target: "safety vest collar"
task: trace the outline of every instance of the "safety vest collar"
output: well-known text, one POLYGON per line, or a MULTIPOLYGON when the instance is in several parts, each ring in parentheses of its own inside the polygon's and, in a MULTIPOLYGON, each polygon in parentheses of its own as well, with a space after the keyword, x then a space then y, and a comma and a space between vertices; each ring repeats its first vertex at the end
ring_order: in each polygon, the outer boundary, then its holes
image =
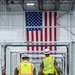
POLYGON ((23 75, 33 75, 31 74, 20 74, 23 75))
POLYGON ((22 63, 28 63, 30 61, 24 60, 23 59, 22 63))

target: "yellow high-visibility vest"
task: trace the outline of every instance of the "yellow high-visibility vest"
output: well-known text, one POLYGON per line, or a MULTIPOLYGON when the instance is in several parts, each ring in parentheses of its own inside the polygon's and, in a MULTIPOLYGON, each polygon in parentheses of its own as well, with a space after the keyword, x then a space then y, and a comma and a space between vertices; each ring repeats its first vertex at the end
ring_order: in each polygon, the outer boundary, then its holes
POLYGON ((33 65, 31 63, 27 62, 23 62, 19 64, 19 69, 18 67, 19 73, 18 75, 33 75, 33 65))
POLYGON ((44 67, 43 72, 45 75, 51 73, 49 74, 54 74, 55 69, 54 66, 54 58, 50 56, 48 57, 47 57, 43 59, 44 67))

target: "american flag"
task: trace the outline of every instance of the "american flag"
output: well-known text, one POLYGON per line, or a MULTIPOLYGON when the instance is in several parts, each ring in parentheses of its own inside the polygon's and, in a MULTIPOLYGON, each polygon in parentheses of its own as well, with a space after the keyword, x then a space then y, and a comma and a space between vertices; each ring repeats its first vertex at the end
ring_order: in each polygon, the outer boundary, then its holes
MULTIPOLYGON (((40 42, 38 43, 43 42, 53 42, 57 40, 57 36, 56 35, 57 31, 56 28, 51 27, 53 28, 47 27, 45 26, 56 26, 56 20, 57 12, 52 12, 46 11, 48 12, 28 12, 24 13, 26 14, 26 41, 28 42, 32 41, 30 42, 40 42)), ((32 47, 27 46, 27 50, 30 51, 30 50, 35 51, 40 51, 41 49, 41 51, 46 48, 50 48, 50 50, 56 50, 56 45, 55 47, 49 46, 51 47, 47 46, 43 47, 35 46, 37 47, 32 46, 32 47)))

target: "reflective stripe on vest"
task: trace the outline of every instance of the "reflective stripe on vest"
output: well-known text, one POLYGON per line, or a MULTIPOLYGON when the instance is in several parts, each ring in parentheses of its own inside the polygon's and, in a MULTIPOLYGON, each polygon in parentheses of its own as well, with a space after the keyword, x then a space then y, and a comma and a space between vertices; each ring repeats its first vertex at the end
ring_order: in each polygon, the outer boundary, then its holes
POLYGON ((26 62, 20 64, 20 71, 19 75, 33 75, 32 72, 32 64, 30 63, 24 63, 26 62))
POLYGON ((46 74, 50 74, 48 73, 53 74, 54 74, 54 69, 55 71, 54 66, 54 58, 50 56, 51 57, 47 57, 43 59, 44 66, 43 73, 46 74))

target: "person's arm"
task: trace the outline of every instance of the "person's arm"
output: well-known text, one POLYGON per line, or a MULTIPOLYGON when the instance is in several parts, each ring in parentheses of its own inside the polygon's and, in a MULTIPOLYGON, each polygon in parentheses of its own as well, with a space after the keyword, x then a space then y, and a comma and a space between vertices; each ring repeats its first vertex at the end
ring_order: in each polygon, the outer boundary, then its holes
POLYGON ((18 75, 19 72, 17 68, 15 68, 14 73, 14 75, 18 75))
POLYGON ((40 65, 40 68, 42 72, 44 67, 43 61, 42 61, 40 65))
POLYGON ((60 67, 59 67, 57 62, 55 58, 54 63, 54 65, 56 70, 58 73, 62 73, 62 71, 60 67))
POLYGON ((55 67, 59 65, 58 64, 55 58, 54 61, 54 65, 55 67))
POLYGON ((43 69, 44 67, 43 60, 40 65, 40 69, 38 75, 42 75, 43 73, 43 69))
POLYGON ((59 72, 62 74, 63 74, 63 73, 60 67, 58 67, 59 72))
POLYGON ((36 72, 35 65, 32 63, 31 62, 32 66, 33 75, 36 75, 36 72))
POLYGON ((36 71, 34 67, 33 74, 34 75, 36 75, 36 71))

